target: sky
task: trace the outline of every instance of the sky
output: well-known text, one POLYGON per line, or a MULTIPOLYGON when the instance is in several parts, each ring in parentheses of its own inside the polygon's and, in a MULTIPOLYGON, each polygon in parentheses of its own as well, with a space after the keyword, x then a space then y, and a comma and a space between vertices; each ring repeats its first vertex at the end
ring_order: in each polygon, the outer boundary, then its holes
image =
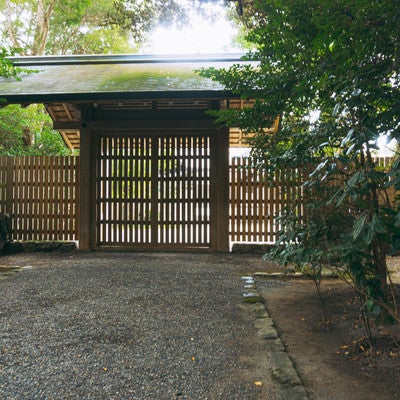
POLYGON ((244 51, 233 43, 234 38, 237 33, 237 29, 233 22, 229 21, 226 14, 227 10, 224 2, 216 3, 209 3, 204 5, 205 10, 208 14, 215 13, 216 17, 215 19, 197 13, 195 7, 190 7, 190 2, 186 0, 190 17, 189 23, 184 28, 172 27, 159 27, 151 32, 150 37, 141 50, 141 52, 153 54, 202 54, 244 51))

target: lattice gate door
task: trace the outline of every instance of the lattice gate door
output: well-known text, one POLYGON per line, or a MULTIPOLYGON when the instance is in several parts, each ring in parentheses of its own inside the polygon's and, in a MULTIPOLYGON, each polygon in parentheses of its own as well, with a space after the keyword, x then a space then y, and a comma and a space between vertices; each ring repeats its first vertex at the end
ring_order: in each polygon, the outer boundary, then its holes
POLYGON ((189 135, 156 135, 152 134, 139 136, 102 134, 98 135, 97 178, 97 205, 96 209, 97 239, 97 247, 143 249, 163 249, 202 248, 206 249, 211 247, 210 229, 210 209, 211 205, 210 192, 210 135, 202 133, 189 135))

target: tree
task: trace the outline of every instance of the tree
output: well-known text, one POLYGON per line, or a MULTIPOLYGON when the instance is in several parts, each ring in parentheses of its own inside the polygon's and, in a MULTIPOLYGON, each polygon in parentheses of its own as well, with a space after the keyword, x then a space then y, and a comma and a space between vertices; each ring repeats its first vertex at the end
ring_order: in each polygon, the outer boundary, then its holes
POLYGON ((19 105, 10 105, 4 108, 0 109, 0 155, 64 155, 68 155, 69 151, 66 147, 59 133, 52 129, 52 122, 43 106, 39 104, 33 104, 24 108, 19 105))
MULTIPOLYGON (((43 106, 35 104, 24 108, 18 105, 10 105, 4 108, 0 108, 0 155, 54 155, 69 154, 58 132, 53 130, 51 121, 43 106)), ((0 77, 20 79, 20 74, 34 72, 23 68, 15 67, 8 57, 16 53, 19 49, 14 49, 8 50, 4 48, 0 48, 0 77)))
POLYGON ((386 256, 400 247, 400 216, 398 203, 387 193, 393 188, 398 189, 400 184, 399 161, 395 161, 389 170, 384 170, 374 162, 372 157, 378 138, 386 135, 398 141, 400 137, 400 98, 399 83, 400 27, 396 22, 400 16, 400 9, 396 0, 358 0, 266 0, 257 2, 243 13, 248 31, 247 39, 253 44, 254 51, 247 54, 248 64, 235 66, 227 71, 209 70, 203 73, 223 83, 229 89, 245 98, 257 99, 254 108, 237 111, 223 111, 218 114, 219 120, 257 134, 253 140, 253 159, 267 174, 279 168, 291 167, 299 171, 305 171, 304 192, 305 215, 295 215, 289 208, 279 217, 283 227, 280 238, 272 256, 286 262, 305 263, 319 269, 324 263, 335 267, 349 280, 363 299, 364 309, 382 321, 385 317, 399 319, 396 302, 388 284, 386 256), (266 135, 263 128, 270 125, 277 114, 281 116, 281 127, 276 135, 266 135))
POLYGON ((2 26, 3 45, 23 49, 23 55, 42 55, 46 54, 57 55, 65 54, 112 53, 124 53, 134 51, 148 30, 162 19, 167 22, 179 17, 182 8, 173 0, 128 0, 124 1, 120 0, 111 1, 105 0, 96 1, 88 0, 24 0, 0 0, 0 9, 3 15, 2 26))
POLYGON ((19 77, 20 73, 24 71, 19 67, 15 67, 9 57, 16 54, 18 51, 18 49, 10 49, 10 50, 4 47, 0 47, 0 77, 11 78, 19 79, 19 77))

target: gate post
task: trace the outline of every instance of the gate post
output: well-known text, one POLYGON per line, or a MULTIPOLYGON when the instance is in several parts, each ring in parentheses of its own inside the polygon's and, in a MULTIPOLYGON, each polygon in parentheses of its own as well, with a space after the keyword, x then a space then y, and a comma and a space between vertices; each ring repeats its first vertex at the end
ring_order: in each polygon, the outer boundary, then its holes
POLYGON ((90 250, 93 246, 93 235, 95 235, 95 231, 93 229, 93 222, 92 213, 96 203, 92 187, 95 180, 95 165, 94 161, 95 157, 93 153, 95 146, 92 129, 88 128, 85 122, 82 125, 80 132, 79 183, 79 250, 90 250))
POLYGON ((212 162, 211 166, 213 179, 212 180, 212 197, 214 200, 211 209, 215 211, 211 216, 213 237, 215 235, 213 242, 216 251, 224 252, 229 250, 229 128, 223 127, 216 130, 211 150, 212 158, 212 162))

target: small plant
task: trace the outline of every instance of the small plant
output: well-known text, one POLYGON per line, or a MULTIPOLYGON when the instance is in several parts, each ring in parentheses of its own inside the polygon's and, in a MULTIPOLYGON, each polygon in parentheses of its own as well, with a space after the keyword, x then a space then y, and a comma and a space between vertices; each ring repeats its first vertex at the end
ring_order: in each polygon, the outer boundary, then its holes
POLYGON ((13 78, 21 81, 21 75, 31 73, 37 71, 18 67, 16 67, 9 57, 14 56, 18 54, 23 52, 23 50, 19 48, 14 48, 8 49, 4 47, 0 47, 0 76, 7 78, 13 78))

